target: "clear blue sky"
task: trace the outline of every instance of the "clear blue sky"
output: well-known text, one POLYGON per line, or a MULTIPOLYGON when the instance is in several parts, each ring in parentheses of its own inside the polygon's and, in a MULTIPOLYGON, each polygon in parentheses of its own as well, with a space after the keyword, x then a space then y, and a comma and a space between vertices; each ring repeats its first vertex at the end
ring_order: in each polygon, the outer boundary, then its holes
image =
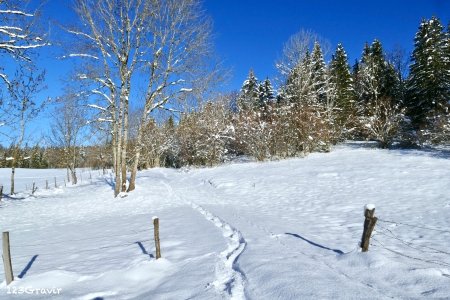
POLYGON ((372 42, 375 38, 379 39, 387 51, 400 44, 407 52, 412 50, 414 36, 422 18, 429 18, 434 15, 439 17, 446 26, 450 19, 450 0, 380 0, 372 1, 350 0, 277 0, 228 0, 224 1, 204 0, 206 8, 213 19, 216 38, 217 51, 225 61, 225 65, 233 68, 234 72, 229 87, 238 89, 245 78, 250 68, 254 69, 260 80, 267 76, 272 77, 277 74, 273 63, 280 55, 284 44, 290 36, 303 29, 310 29, 331 42, 333 49, 339 42, 343 43, 352 64, 360 56, 365 42, 372 42))
MULTIPOLYGON (((450 19, 450 0, 379 0, 375 1, 345 0, 338 1, 328 0, 202 0, 207 13, 212 17, 214 24, 214 39, 217 52, 222 59, 226 68, 231 68, 233 76, 225 88, 227 90, 239 89, 250 68, 254 69, 259 79, 276 76, 275 61, 280 55, 284 44, 290 36, 303 29, 310 29, 331 42, 333 49, 340 41, 348 52, 351 65, 360 55, 365 42, 371 42, 376 38, 382 42, 387 51, 398 45, 408 51, 412 50, 414 35, 422 18, 429 18, 434 15, 439 17, 446 26, 450 19)), ((46 19, 55 19, 62 24, 75 18, 70 9, 70 1, 48 0, 45 9, 46 19)), ((68 71, 69 67, 55 60, 53 51, 42 63, 48 68, 48 75, 52 82, 56 82, 60 74, 68 71)))
MULTIPOLYGON (((446 26, 450 19, 450 0, 383 0, 371 1, 343 0, 339 1, 327 0, 203 0, 206 13, 212 17, 214 24, 214 41, 218 55, 222 58, 225 67, 232 70, 232 77, 223 89, 228 90, 238 90, 245 79, 250 68, 254 69, 259 79, 271 78, 277 75, 274 63, 281 53, 283 45, 289 37, 302 29, 312 30, 331 42, 333 48, 341 41, 347 51, 351 65, 360 55, 365 42, 370 42, 376 38, 382 41, 386 51, 400 45, 408 52, 412 50, 414 35, 422 18, 429 18, 434 15, 439 17, 446 26)), ((43 93, 42 97, 50 96, 54 97, 60 94, 62 84, 59 80, 71 69, 69 64, 56 59, 57 47, 50 47, 42 51, 39 66, 47 68, 47 84, 49 88, 43 93)), ((75 20, 74 14, 70 10, 70 1, 49 0, 44 7, 44 18, 52 36, 55 31, 55 22, 62 23, 75 20)), ((44 118, 36 123, 35 131, 48 131, 49 118, 44 118)), ((5 143, 0 135, 0 143, 5 143)))

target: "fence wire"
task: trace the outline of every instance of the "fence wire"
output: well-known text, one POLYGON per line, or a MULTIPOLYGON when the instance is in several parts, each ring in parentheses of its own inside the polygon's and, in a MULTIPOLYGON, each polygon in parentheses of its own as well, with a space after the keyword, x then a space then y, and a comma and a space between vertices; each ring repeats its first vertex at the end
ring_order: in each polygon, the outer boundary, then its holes
POLYGON ((105 238, 113 238, 111 237, 119 238, 132 236, 141 233, 147 232, 151 232, 153 229, 153 227, 150 228, 136 231, 135 231, 125 234, 104 235, 85 238, 80 239, 60 240, 55 241, 50 243, 46 243, 26 244, 22 244, 18 246, 12 245, 9 247, 12 249, 28 248, 35 247, 51 245, 58 245, 65 244, 69 242, 76 242, 93 240, 97 240, 105 238))
POLYGON ((415 225, 399 222, 389 220, 379 219, 378 217, 378 222, 389 223, 393 224, 406 226, 415 228, 419 228, 427 230, 435 231, 445 233, 450 233, 450 231, 449 230, 445 230, 434 228, 429 227, 421 225, 415 225))
MULTIPOLYGON (((372 239, 375 243, 370 244, 375 247, 380 247, 397 255, 410 259, 438 265, 446 267, 450 267, 450 263, 448 262, 433 258, 425 257, 423 256, 439 255, 441 260, 444 255, 446 259, 450 254, 450 252, 430 246, 417 244, 403 239, 391 229, 377 223, 375 232, 372 239), (403 253, 398 250, 390 248, 386 245, 386 241, 382 241, 378 239, 378 236, 387 238, 395 241, 413 250, 417 251, 418 255, 412 255, 403 253)), ((443 233, 450 233, 450 231, 442 229, 421 225, 416 225, 400 222, 390 220, 386 220, 378 218, 378 222, 398 225, 425 230, 443 233)))

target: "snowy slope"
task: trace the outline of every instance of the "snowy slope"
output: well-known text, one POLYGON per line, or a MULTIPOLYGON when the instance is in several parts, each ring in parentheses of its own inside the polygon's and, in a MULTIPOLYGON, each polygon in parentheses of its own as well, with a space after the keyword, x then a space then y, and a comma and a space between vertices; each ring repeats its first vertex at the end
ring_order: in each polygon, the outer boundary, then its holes
MULTIPOLYGON (((327 154, 314 154, 305 158, 266 163, 229 164, 218 168, 182 170, 156 169, 140 172, 136 191, 121 199, 112 199, 111 177, 96 177, 93 184, 37 192, 36 196, 21 200, 7 200, 0 204, 0 230, 10 230, 14 273, 21 276, 7 288, 4 281, 0 286, 0 299, 10 299, 12 289, 29 288, 60 288, 62 292, 55 299, 209 299, 328 299, 447 298, 450 294, 450 160, 446 152, 387 151, 348 146, 342 146, 327 154), (362 232, 363 208, 366 203, 374 203, 379 221, 368 253, 359 252, 358 245, 362 232), (153 258, 154 252, 152 221, 154 215, 160 216, 163 259, 157 261, 153 258)), ((17 299, 30 299, 29 295, 16 295, 17 299)), ((47 299, 46 295, 34 295, 33 299, 47 299)))

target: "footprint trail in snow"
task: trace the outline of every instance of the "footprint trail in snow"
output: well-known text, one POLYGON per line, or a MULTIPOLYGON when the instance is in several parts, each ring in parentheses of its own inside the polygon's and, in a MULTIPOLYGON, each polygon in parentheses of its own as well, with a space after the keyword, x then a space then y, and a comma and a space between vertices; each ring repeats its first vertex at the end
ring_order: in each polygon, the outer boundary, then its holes
POLYGON ((186 201, 176 194, 171 186, 167 182, 162 182, 166 187, 171 195, 189 204, 194 209, 204 216, 208 220, 221 230, 228 244, 228 248, 220 253, 218 262, 216 264, 216 279, 212 284, 219 292, 224 295, 236 300, 241 299, 246 299, 245 292, 245 277, 238 265, 238 259, 245 249, 246 245, 246 242, 240 231, 202 207, 190 201, 186 201))

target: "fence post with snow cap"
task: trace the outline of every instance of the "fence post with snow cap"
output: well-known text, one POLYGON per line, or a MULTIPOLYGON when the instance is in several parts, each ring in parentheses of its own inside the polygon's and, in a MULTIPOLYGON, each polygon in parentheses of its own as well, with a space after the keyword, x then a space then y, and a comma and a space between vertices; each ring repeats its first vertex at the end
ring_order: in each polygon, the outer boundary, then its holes
POLYGON ((8 286, 14 279, 12 267, 10 249, 9 236, 9 232, 3 232, 2 237, 3 251, 2 255, 3 259, 4 268, 6 283, 8 286))
POLYGON ((153 216, 154 234, 155 243, 156 255, 155 254, 156 259, 162 258, 161 257, 160 241, 159 234, 159 218, 155 216, 154 218, 153 216))
POLYGON ((364 227, 362 236, 361 243, 362 252, 367 252, 369 247, 370 238, 376 223, 378 219, 374 216, 375 210, 375 205, 371 204, 367 204, 365 207, 364 216, 365 216, 364 227))

